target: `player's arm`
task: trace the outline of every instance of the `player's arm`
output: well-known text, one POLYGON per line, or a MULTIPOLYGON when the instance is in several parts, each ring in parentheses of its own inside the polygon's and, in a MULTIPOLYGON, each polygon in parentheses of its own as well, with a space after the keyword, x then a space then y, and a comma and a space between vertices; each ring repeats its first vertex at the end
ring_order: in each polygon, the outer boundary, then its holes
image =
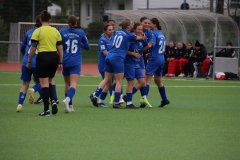
POLYGON ((25 35, 21 45, 21 52, 23 56, 25 54, 25 50, 28 43, 27 40, 27 35, 25 35))
POLYGON ((32 45, 29 51, 28 61, 27 64, 27 68, 30 69, 31 67, 31 61, 37 49, 38 41, 34 40, 31 40, 32 45))
POLYGON ((82 39, 83 48, 82 46, 82 48, 86 49, 84 50, 89 50, 90 48, 88 40, 85 34, 84 35, 82 39))
POLYGON ((137 58, 141 58, 141 55, 138 53, 129 51, 128 50, 127 55, 133 56, 137 58))

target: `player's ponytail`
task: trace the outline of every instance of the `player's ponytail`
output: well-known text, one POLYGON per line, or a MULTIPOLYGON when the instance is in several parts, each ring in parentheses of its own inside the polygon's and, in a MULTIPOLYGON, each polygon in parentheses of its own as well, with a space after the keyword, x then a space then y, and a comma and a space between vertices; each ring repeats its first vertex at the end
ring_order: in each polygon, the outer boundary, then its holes
POLYGON ((35 27, 39 28, 39 26, 40 28, 42 24, 40 19, 40 15, 38 15, 35 20, 35 27))
POLYGON ((151 21, 154 25, 155 24, 158 30, 161 30, 162 28, 160 25, 159 20, 156 18, 152 18, 151 21))
POLYGON ((70 28, 81 28, 81 26, 77 26, 77 17, 73 15, 71 15, 70 17, 69 15, 67 22, 70 28))

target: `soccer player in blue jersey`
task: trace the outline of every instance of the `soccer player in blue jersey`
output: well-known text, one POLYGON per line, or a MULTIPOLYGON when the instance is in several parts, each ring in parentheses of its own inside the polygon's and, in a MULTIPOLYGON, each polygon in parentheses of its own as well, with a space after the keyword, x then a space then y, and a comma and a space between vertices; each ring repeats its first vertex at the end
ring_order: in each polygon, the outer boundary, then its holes
MULTIPOLYGON (((104 26, 104 32, 101 36, 98 42, 98 68, 99 72, 104 80, 105 66, 105 58, 108 53, 108 52, 112 46, 113 38, 114 38, 113 36, 114 30, 112 25, 108 24, 104 26)), ((103 102, 103 101, 102 97, 106 97, 107 91, 108 93, 108 88, 106 87, 105 86, 102 92, 98 103, 98 107, 107 107, 103 102)), ((111 87, 109 90, 111 96, 112 92, 111 87)))
POLYGON ((163 73, 163 69, 165 61, 164 56, 166 41, 164 36, 160 30, 161 30, 161 27, 159 22, 157 18, 152 18, 150 21, 150 27, 152 30, 152 37, 151 41, 148 46, 143 49, 147 49, 150 48, 150 53, 147 67, 146 68, 146 75, 147 91, 148 94, 149 90, 149 86, 153 76, 154 74, 154 80, 156 85, 157 85, 160 95, 162 99, 161 103, 159 106, 159 107, 163 107, 171 102, 167 99, 167 98, 164 85, 163 85, 161 77, 162 77, 163 73))
MULTIPOLYGON (((152 36, 152 32, 149 28, 150 20, 146 17, 141 17, 140 22, 143 27, 143 31, 146 37, 145 40, 146 38, 147 42, 150 42, 152 36)), ((147 57, 149 52, 147 49, 143 54, 143 55, 140 62, 142 63, 140 63, 142 70, 143 68, 144 77, 145 75, 145 66, 147 65, 147 61, 148 57, 147 57)), ((148 45, 146 43, 144 47, 148 45)))
POLYGON ((65 85, 65 97, 66 97, 63 101, 64 106, 65 104, 65 110, 64 108, 65 113, 74 112, 74 109, 72 103, 72 99, 76 91, 76 89, 79 79, 81 73, 82 57, 82 53, 81 48, 84 48, 85 50, 89 50, 89 45, 88 40, 83 30, 78 26, 77 25, 77 18, 72 15, 68 17, 68 21, 69 28, 65 28, 60 30, 61 38, 62 36, 63 50, 63 71, 62 73, 64 77, 65 85))
MULTIPOLYGON (((39 14, 36 18, 35 28, 33 28, 27 31, 23 40, 21 47, 21 51, 24 56, 22 60, 22 67, 21 69, 22 73, 20 79, 22 80, 23 84, 20 90, 18 102, 17 110, 15 111, 20 112, 22 111, 23 103, 25 99, 27 90, 28 90, 31 79, 32 74, 33 75, 35 79, 35 81, 38 81, 38 77, 36 73, 36 58, 37 54, 35 53, 30 63, 31 63, 31 69, 28 69, 26 66, 28 62, 29 50, 31 47, 31 38, 32 34, 35 30, 37 28, 41 26, 40 17, 40 15, 39 14)), ((35 90, 40 90, 41 92, 41 86, 38 82, 35 86, 35 90)), ((29 97, 30 103, 33 103, 34 101, 35 100, 30 98, 32 97, 29 97)))
MULTIPOLYGON (((125 72, 124 70, 124 75, 128 82, 127 88, 126 91, 126 96, 124 96, 125 102, 126 100, 127 105, 133 105, 132 102, 132 95, 136 93, 138 89, 140 89, 142 98, 140 100, 141 103, 143 103, 149 107, 152 107, 148 101, 146 96, 147 92, 146 84, 142 70, 142 69, 140 66, 140 61, 143 54, 142 53, 143 45, 144 47, 147 43, 147 41, 146 39, 144 40, 140 40, 131 42, 131 44, 125 60, 125 64, 124 66, 125 72), (134 85, 134 81, 135 77, 138 81, 138 83, 134 85)), ((134 32, 133 33, 137 35, 142 35, 143 31, 143 26, 139 23, 135 23, 133 29, 134 32)))
MULTIPOLYGON (((116 83, 115 92, 115 97, 114 101, 113 108, 117 108, 121 109, 123 108, 120 104, 119 102, 121 93, 122 82, 124 77, 124 61, 131 42, 137 40, 143 39, 146 37, 143 35, 137 36, 129 32, 131 31, 133 26, 132 22, 128 19, 124 19, 119 25, 122 29, 118 30, 114 38, 113 45, 111 49, 109 51, 105 59, 105 77, 103 81, 101 81, 98 87, 94 93, 90 95, 90 98, 94 106, 97 106, 97 98, 100 94, 105 86, 109 86, 109 89, 111 85, 107 85, 112 83, 112 76, 114 75, 116 83)), ((133 106, 127 106, 127 108, 131 108, 133 106)))

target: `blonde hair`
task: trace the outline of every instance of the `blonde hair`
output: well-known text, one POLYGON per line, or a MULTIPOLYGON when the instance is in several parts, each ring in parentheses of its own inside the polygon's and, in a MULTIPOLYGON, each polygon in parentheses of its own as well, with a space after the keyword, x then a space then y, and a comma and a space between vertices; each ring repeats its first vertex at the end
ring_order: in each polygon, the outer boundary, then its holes
POLYGON ((127 27, 128 26, 133 23, 132 22, 130 19, 124 19, 119 25, 122 29, 126 29, 127 27))

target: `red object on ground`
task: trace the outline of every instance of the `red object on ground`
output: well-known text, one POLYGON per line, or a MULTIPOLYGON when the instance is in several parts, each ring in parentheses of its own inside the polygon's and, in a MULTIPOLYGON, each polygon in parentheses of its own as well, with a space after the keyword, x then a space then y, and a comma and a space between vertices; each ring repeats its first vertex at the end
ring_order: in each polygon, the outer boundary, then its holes
MULTIPOLYGON (((97 63, 84 63, 83 62, 82 67, 81 75, 100 75, 98 70, 98 66, 97 63)), ((10 71, 21 72, 21 65, 23 64, 19 63, 11 63, 1 62, 0 65, 0 71, 10 71)))
POLYGON ((176 74, 179 70, 178 66, 179 68, 179 59, 175 59, 173 60, 169 60, 168 67, 168 73, 166 74, 170 75, 174 74, 175 76, 175 72, 176 74))
POLYGON ((226 79, 226 75, 222 72, 218 72, 217 74, 216 72, 216 80, 225 80, 226 79))

